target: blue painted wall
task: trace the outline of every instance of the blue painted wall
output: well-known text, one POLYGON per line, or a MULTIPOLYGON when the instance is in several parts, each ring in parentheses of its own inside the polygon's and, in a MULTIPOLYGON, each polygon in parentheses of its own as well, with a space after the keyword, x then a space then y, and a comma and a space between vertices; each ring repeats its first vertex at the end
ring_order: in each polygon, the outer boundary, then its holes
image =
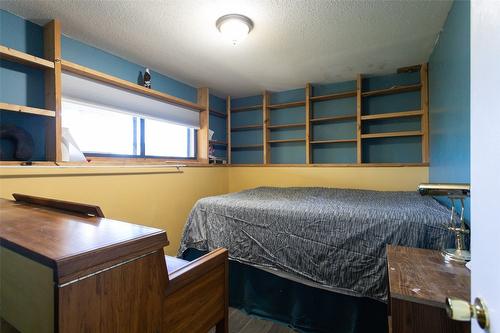
MULTIPOLYGON (((431 182, 470 182, 470 3, 466 1, 455 1, 451 9, 438 42, 429 60, 430 122, 430 172, 429 177, 431 182)), ((466 216, 470 218, 470 210, 467 206, 466 216)))

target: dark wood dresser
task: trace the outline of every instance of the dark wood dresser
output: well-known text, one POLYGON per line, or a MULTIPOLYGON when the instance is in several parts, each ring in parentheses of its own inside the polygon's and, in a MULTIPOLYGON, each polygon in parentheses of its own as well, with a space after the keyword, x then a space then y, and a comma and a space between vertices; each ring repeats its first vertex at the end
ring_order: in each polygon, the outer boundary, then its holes
POLYGON ((444 259, 439 251, 387 245, 387 259, 389 283, 389 323, 393 333, 461 333, 470 332, 470 323, 454 321, 448 318, 445 309, 445 297, 451 297, 470 300, 470 272, 463 264, 455 263, 445 263, 444 259))
POLYGON ((227 250, 218 249, 192 262, 169 266, 172 271, 168 271, 163 249, 168 243, 166 231, 104 218, 99 209, 94 210, 95 217, 80 213, 81 209, 96 208, 87 205, 30 197, 31 203, 0 199, 0 310, 1 319, 22 332, 69 332, 109 332, 132 333, 139 332, 158 333, 205 332, 217 325, 217 333, 227 332, 228 279, 227 250))

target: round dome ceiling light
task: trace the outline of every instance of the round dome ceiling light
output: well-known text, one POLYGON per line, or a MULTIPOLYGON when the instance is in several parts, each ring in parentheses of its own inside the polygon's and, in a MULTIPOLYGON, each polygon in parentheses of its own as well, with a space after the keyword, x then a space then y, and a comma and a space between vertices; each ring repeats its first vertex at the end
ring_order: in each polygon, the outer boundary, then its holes
POLYGON ((233 45, 235 45, 243 40, 250 32, 253 28, 253 23, 251 19, 243 15, 237 14, 230 14, 220 17, 216 22, 216 27, 225 38, 232 42, 233 45))

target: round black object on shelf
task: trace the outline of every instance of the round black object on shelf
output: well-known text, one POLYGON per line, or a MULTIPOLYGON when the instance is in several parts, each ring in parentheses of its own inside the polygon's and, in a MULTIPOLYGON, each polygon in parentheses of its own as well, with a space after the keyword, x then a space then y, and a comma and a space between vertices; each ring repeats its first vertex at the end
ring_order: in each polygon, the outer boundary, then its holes
POLYGON ((13 143, 15 148, 13 154, 5 153, 0 147, 0 160, 14 160, 27 161, 31 159, 33 155, 34 151, 34 141, 32 135, 24 129, 18 126, 12 125, 0 125, 0 140, 9 140, 13 143), (5 156, 10 155, 12 156, 5 156))

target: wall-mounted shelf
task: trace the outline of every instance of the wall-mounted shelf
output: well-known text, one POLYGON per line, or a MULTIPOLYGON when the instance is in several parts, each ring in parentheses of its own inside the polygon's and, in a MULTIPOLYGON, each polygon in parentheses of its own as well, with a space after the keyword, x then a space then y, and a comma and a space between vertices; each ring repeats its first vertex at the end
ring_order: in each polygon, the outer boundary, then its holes
POLYGON ((310 122, 313 123, 332 122, 334 121, 351 120, 356 119, 357 116, 355 115, 343 115, 341 116, 336 116, 326 117, 316 118, 310 119, 310 122))
POLYGON ((369 120, 388 119, 396 118, 411 117, 415 117, 424 115, 422 110, 417 110, 415 111, 406 111, 390 113, 377 114, 373 115, 367 115, 361 116, 361 120, 369 120))
POLYGON ((357 139, 339 139, 335 140, 320 140, 312 141, 309 143, 314 144, 323 144, 340 143, 352 143, 352 142, 356 143, 357 141, 357 139))
POLYGON ((12 104, 4 103, 0 103, 0 109, 9 111, 25 113, 51 117, 55 117, 55 111, 38 108, 31 107, 12 104))
POLYGON ((407 92, 416 91, 420 90, 422 85, 420 84, 416 84, 414 85, 395 86, 390 88, 371 91, 364 92, 362 93, 362 97, 378 96, 385 95, 400 93, 407 92))
POLYGON ((268 108, 271 109, 278 109, 291 108, 296 107, 305 106, 306 102, 304 101, 294 101, 296 102, 280 103, 281 104, 268 105, 268 108))
POLYGON ((270 125, 266 127, 269 129, 277 129, 294 128, 299 128, 304 127, 307 125, 304 123, 296 123, 292 124, 288 124, 274 125, 270 125))
POLYGON ((66 71, 116 86, 128 90, 136 92, 159 99, 168 103, 191 109, 196 110, 203 111, 207 108, 203 105, 191 102, 174 96, 151 89, 146 88, 137 84, 91 69, 65 60, 61 60, 62 69, 66 71))
POLYGON ((272 140, 268 140, 267 142, 272 144, 275 143, 283 143, 300 142, 304 142, 306 141, 305 137, 304 139, 286 139, 272 140))
POLYGON ((0 46, 0 59, 5 59, 14 62, 33 67, 45 69, 54 69, 54 62, 38 57, 1 45, 0 46))
POLYGON ((257 129, 263 130, 241 134, 235 139, 244 141, 250 138, 260 141, 262 135, 263 145, 228 145, 228 149, 263 147, 262 155, 257 152, 247 153, 242 151, 233 165, 253 165, 276 166, 291 165, 324 166, 403 166, 428 165, 428 91, 427 64, 422 64, 401 72, 403 76, 390 77, 393 87, 363 92, 362 85, 373 86, 388 82, 385 78, 381 81, 377 78, 357 76, 354 89, 353 82, 339 85, 325 85, 321 86, 322 95, 313 96, 314 86, 308 83, 303 91, 284 92, 276 95, 264 92, 262 96, 262 104, 254 105, 260 102, 259 96, 250 96, 246 103, 253 106, 228 109, 228 121, 232 112, 256 110, 262 112, 262 121, 258 112, 247 116, 246 122, 263 124, 232 127, 229 132, 257 129), (405 96, 405 103, 394 102, 390 99, 370 99, 365 97, 390 95, 412 91, 420 92, 420 96, 413 94, 405 96), (422 150, 420 164, 417 156, 420 145, 422 150), (274 110, 291 108, 285 112, 270 112, 274 110), (283 103, 270 104, 272 99, 279 100, 283 103), (415 140, 407 140, 403 137, 421 137, 415 140), (295 139, 284 139, 293 136, 306 137, 295 139), (383 138, 395 138, 387 143, 383 138), (298 144, 292 145, 281 144, 294 142, 298 144), (282 124, 271 124, 272 120, 282 124), (393 152, 400 155, 394 158, 393 152), (295 107, 304 106, 303 110, 295 107), (340 99, 353 98, 346 101, 340 99))
POLYGON ((232 126, 231 131, 240 131, 247 130, 258 129, 262 129, 262 125, 244 125, 246 126, 241 126, 233 127, 232 126))
POLYGON ((344 98, 355 97, 357 94, 356 90, 352 90, 354 91, 349 91, 324 95, 313 96, 309 99, 314 102, 324 101, 344 98))
POLYGON ((416 136, 422 136, 424 132, 420 131, 402 131, 398 132, 390 132, 380 133, 362 134, 361 137, 362 139, 379 138, 397 137, 416 136))
POLYGON ((249 106, 239 107, 231 109, 232 114, 233 113, 237 112, 254 111, 262 108, 262 105, 253 105, 249 106))
POLYGON ((220 112, 219 112, 215 110, 211 109, 209 110, 210 114, 211 115, 212 115, 223 118, 227 118, 227 114, 220 112))

